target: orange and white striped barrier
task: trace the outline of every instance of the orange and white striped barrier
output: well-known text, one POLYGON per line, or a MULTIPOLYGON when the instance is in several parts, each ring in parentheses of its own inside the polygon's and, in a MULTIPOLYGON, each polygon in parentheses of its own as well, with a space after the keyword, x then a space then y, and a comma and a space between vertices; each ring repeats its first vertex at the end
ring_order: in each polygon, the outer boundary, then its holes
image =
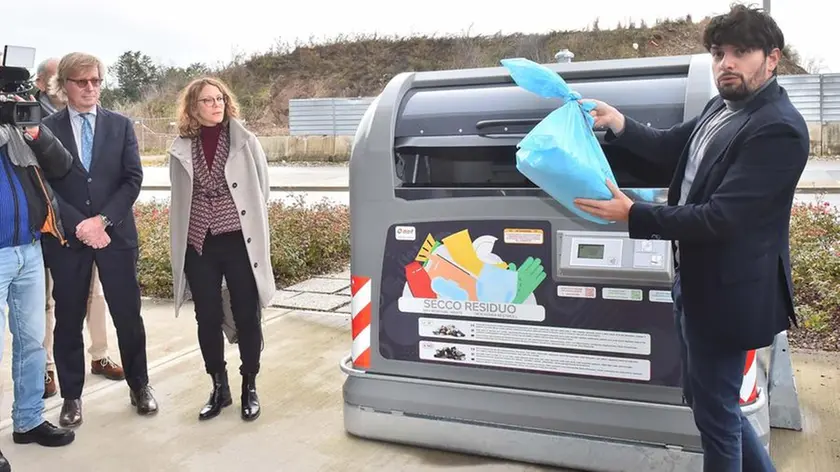
POLYGON ((757 384, 757 372, 756 351, 752 350, 747 352, 747 356, 744 371, 742 384, 740 392, 740 403, 743 405, 754 402, 757 398, 758 393, 757 384))
POLYGON ((371 278, 352 275, 351 278, 351 314, 352 338, 351 357, 354 368, 361 369, 365 369, 370 367, 370 339, 371 335, 370 331, 371 315, 371 278))

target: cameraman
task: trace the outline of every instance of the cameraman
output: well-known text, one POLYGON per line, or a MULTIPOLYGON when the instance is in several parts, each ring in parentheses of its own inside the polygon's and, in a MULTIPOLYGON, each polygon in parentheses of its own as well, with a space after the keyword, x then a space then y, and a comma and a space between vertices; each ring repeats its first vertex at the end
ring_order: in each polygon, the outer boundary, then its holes
MULTIPOLYGON (((58 428, 43 419, 44 401, 45 350, 42 344, 45 336, 45 318, 43 314, 45 303, 45 278, 40 236, 47 233, 65 244, 65 236, 58 213, 58 205, 47 183, 47 178, 60 179, 69 172, 74 158, 45 126, 28 127, 23 131, 13 124, 0 124, 0 300, 8 301, 9 326, 13 337, 12 352, 13 362, 14 402, 12 412, 14 428, 13 438, 15 443, 35 443, 51 447, 67 445, 74 440, 74 433, 68 429, 58 428)), ((8 464, 0 452, 0 472, 8 469, 8 464)), ((0 315, 0 324, 6 321, 0 315)))

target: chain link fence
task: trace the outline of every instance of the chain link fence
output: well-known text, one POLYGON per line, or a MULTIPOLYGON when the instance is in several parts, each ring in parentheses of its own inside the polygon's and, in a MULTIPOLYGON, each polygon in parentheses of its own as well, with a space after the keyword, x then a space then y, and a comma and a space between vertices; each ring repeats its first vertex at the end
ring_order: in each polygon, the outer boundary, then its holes
POLYGON ((165 155, 173 141, 178 135, 176 118, 132 118, 140 152, 142 156, 159 155, 165 155))

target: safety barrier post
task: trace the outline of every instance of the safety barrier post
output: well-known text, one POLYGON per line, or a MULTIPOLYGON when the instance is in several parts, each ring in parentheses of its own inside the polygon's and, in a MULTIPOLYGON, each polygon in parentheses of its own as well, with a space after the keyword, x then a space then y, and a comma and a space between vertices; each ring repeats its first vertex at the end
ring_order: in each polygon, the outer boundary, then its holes
POLYGON ((799 431, 803 429, 801 412, 789 348, 787 331, 777 334, 772 346, 768 378, 768 394, 770 421, 770 427, 799 431))
POLYGON ((351 314, 352 338, 351 357, 354 368, 362 370, 366 369, 370 367, 370 339, 371 335, 370 331, 371 315, 371 278, 351 275, 351 314))
POLYGON ((749 404, 755 401, 758 395, 757 380, 757 372, 756 351, 752 350, 747 352, 747 355, 740 394, 740 401, 741 405, 749 404))

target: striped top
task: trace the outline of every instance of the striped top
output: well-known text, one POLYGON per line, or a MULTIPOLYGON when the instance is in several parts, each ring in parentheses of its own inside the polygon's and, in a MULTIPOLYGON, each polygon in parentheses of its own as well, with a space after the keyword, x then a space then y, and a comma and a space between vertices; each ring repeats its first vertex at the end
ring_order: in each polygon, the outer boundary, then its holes
POLYGON ((225 168, 230 148, 230 142, 229 127, 221 128, 211 171, 204 153, 204 147, 200 138, 192 138, 192 150, 194 174, 193 198, 191 206, 188 234, 188 243, 194 247, 199 254, 203 253, 204 239, 208 232, 213 235, 242 230, 238 212, 225 177, 225 168))

